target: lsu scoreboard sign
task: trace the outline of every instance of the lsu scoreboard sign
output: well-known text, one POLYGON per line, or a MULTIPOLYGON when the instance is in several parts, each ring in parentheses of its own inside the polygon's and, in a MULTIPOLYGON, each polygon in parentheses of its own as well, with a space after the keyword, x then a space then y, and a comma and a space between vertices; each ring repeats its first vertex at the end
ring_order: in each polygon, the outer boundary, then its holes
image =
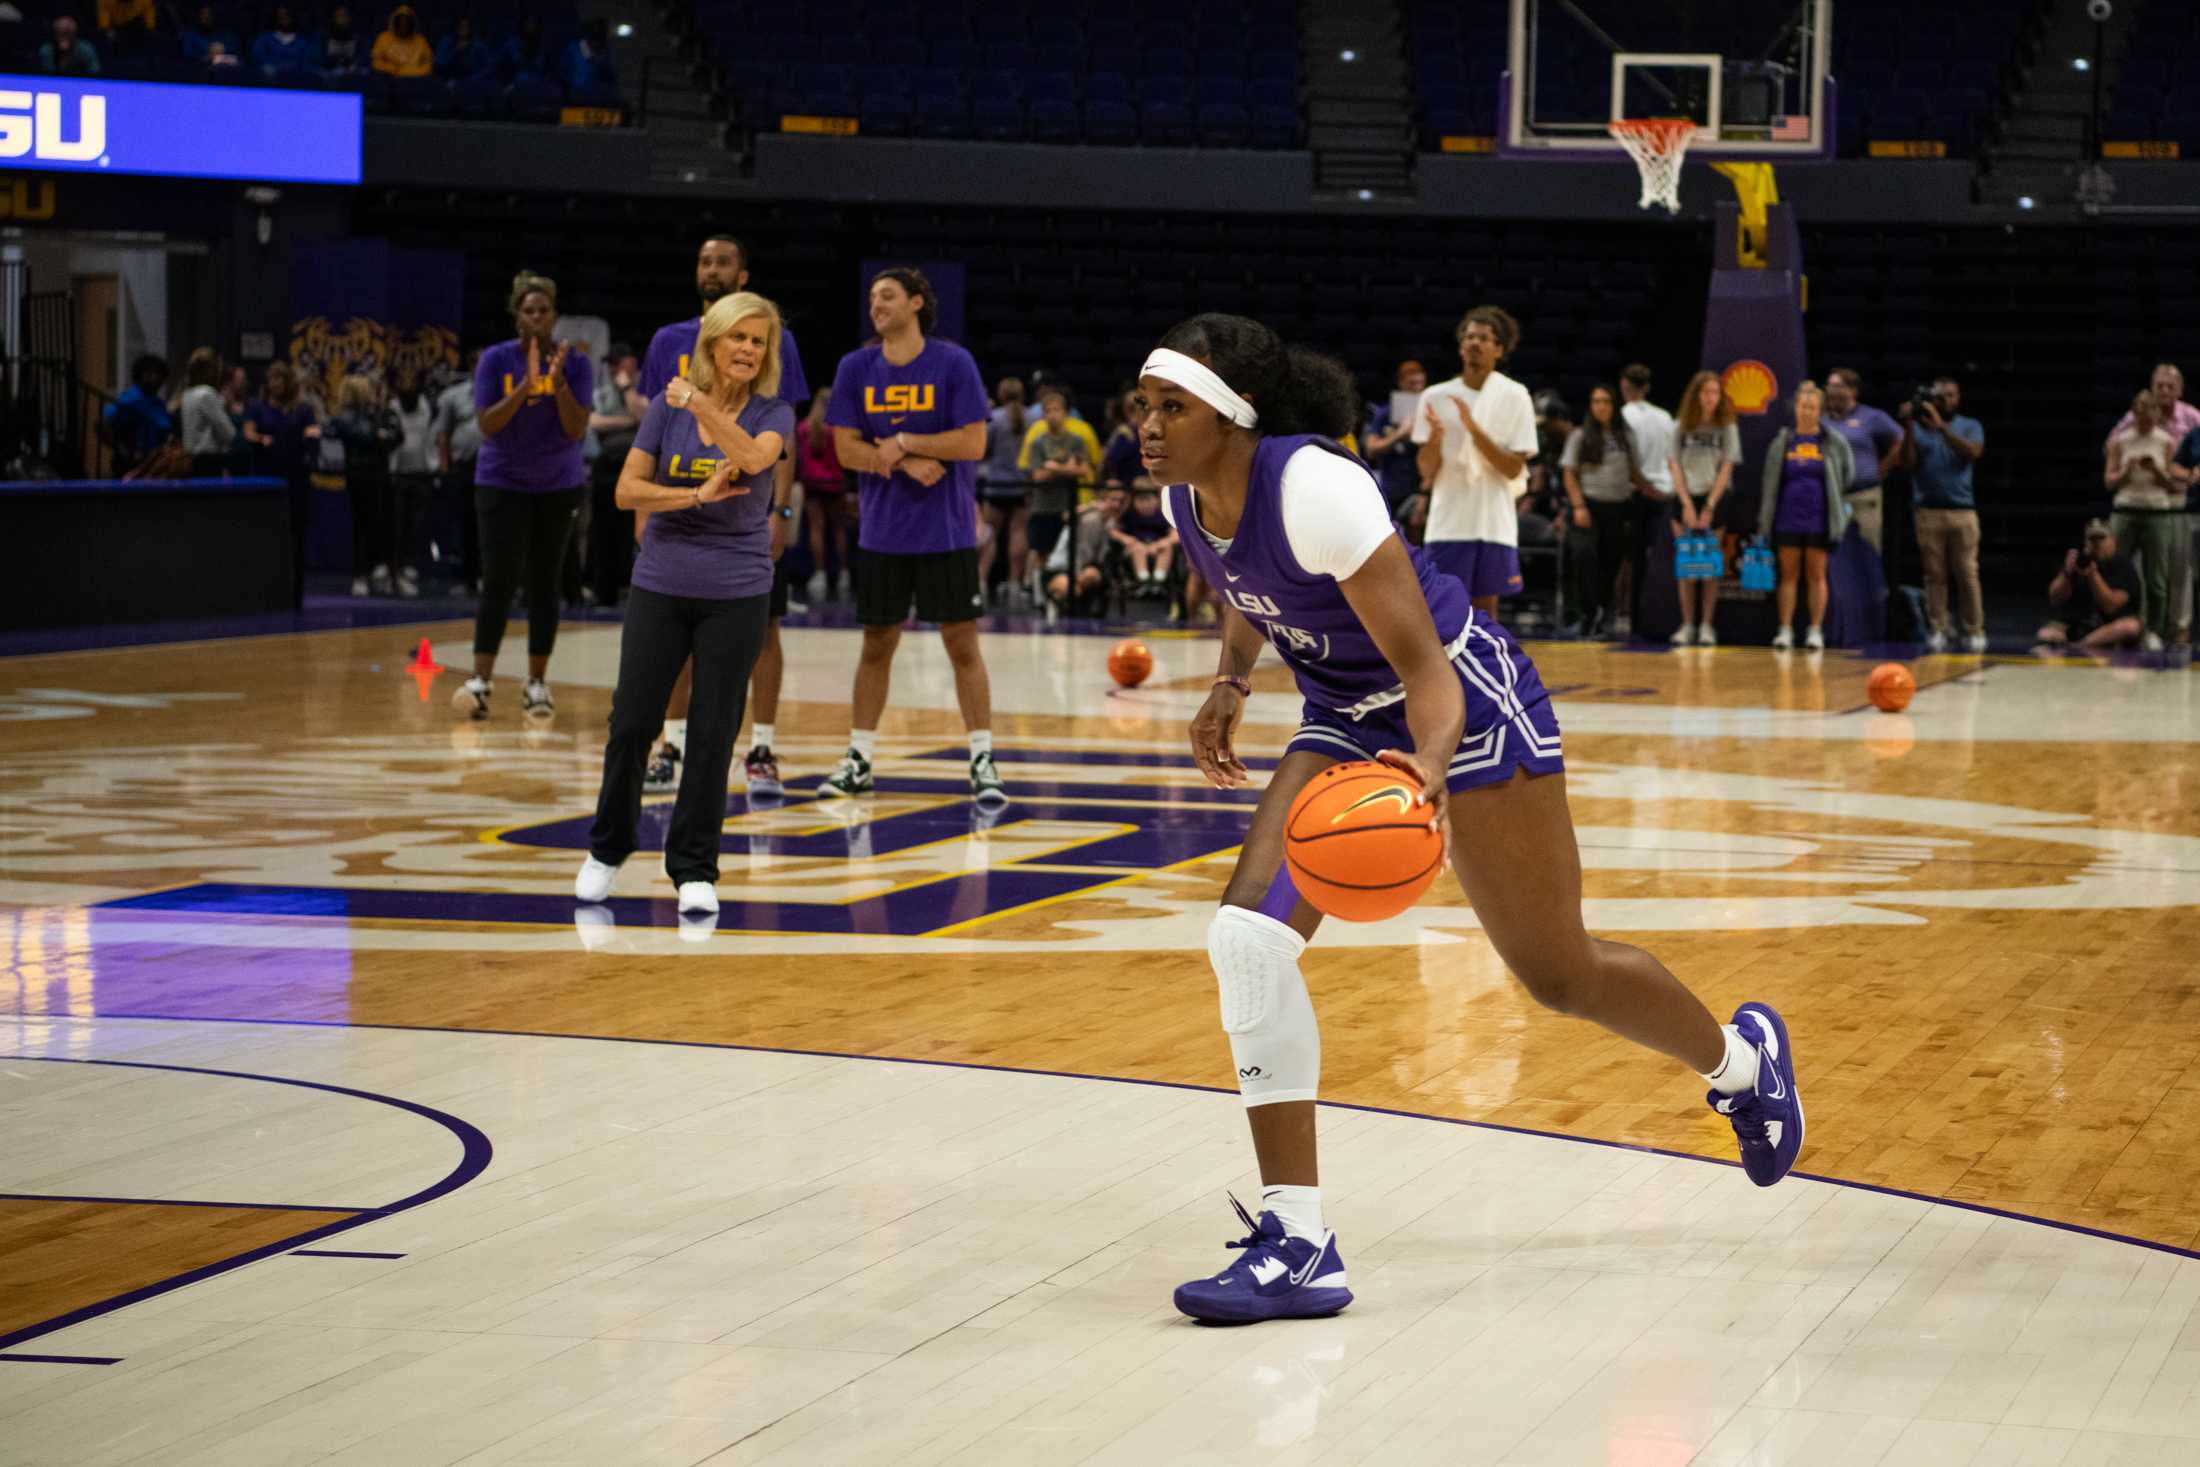
POLYGON ((168 85, 0 73, 0 168, 298 183, 356 184, 361 180, 362 98, 351 94, 247 87, 168 85))

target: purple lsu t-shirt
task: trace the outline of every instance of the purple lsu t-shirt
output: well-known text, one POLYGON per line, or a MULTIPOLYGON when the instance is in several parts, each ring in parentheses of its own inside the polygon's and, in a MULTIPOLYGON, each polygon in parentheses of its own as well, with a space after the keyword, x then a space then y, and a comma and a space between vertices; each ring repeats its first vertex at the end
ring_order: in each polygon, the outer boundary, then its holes
MULTIPOLYGON (((1348 458, 1366 472, 1364 465, 1329 440, 1307 434, 1263 438, 1256 447, 1243 513, 1227 548, 1217 550, 1198 527, 1191 488, 1177 484, 1165 490, 1168 511, 1193 568, 1276 646, 1308 701, 1332 710, 1346 710, 1399 687, 1398 676, 1345 597, 1335 577, 1306 571, 1290 548, 1282 517, 1281 490, 1284 469, 1293 454, 1309 445, 1348 458)), ((1421 547, 1406 547, 1441 643, 1450 647, 1466 626, 1469 608, 1464 586, 1438 570, 1421 547)), ((1380 503, 1382 493, 1371 471, 1367 473, 1366 493, 1380 503)))
MULTIPOLYGON (((826 416, 829 426, 853 428, 873 442, 899 433, 936 434, 990 421, 990 406, 974 358, 959 345, 939 338, 928 338, 916 359, 898 366, 886 361, 882 345, 872 344, 845 355, 838 364, 826 416)), ((861 549, 878 553, 923 554, 972 548, 976 546, 975 460, 945 461, 946 475, 929 488, 898 469, 888 476, 859 472, 861 549)))
MULTIPOLYGON (((474 479, 479 486, 526 492, 548 492, 583 487, 587 481, 580 439, 568 436, 560 420, 545 355, 545 375, 531 384, 524 402, 500 432, 492 434, 483 428, 474 479)), ((474 374, 473 393, 477 416, 504 399, 527 376, 527 354, 524 344, 518 338, 484 349, 474 374)), ((585 407, 593 398, 593 368, 586 356, 576 350, 568 353, 562 374, 574 398, 585 407)))
MULTIPOLYGON (((674 376, 686 375, 699 335, 701 317, 667 325, 655 332, 643 360, 637 389, 647 398, 653 399, 663 392, 674 376)), ((804 404, 811 395, 795 335, 782 324, 780 342, 782 372, 778 396, 790 404, 804 404)))
POLYGON ((1900 443, 1903 431, 1896 421, 1881 410, 1861 404, 1845 418, 1826 417, 1850 444, 1854 461, 1854 476, 1847 492, 1852 493, 1880 486, 1882 482, 1882 456, 1900 443))
POLYGON ((1777 511, 1773 527, 1775 533, 1825 535, 1828 525, 1826 501, 1827 473, 1821 434, 1791 436, 1784 458, 1777 511))
MULTIPOLYGON (((633 586, 668 596, 724 600, 767 594, 774 576, 769 527, 773 475, 770 467, 738 479, 748 492, 699 506, 650 513, 631 579, 633 586)), ((683 488, 700 486, 719 468, 723 456, 718 448, 703 443, 696 418, 687 410, 668 406, 661 393, 649 404, 632 449, 655 459, 652 483, 683 488)), ((794 408, 780 398, 750 398, 736 420, 752 437, 776 432, 784 443, 791 440, 795 422, 794 408)))

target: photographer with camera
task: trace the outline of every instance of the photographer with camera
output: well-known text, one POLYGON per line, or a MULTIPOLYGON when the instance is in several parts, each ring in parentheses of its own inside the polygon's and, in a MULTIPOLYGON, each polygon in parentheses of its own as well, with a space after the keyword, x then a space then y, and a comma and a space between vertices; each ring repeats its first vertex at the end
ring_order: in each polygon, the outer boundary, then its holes
POLYGON ((1973 467, 1984 452, 1984 431, 1976 419, 1960 414, 1960 386, 1953 378, 1943 377, 1917 388, 1896 414, 1906 426, 1899 461, 1911 471, 1916 535, 1922 565, 1929 627, 1925 645, 1929 652, 1941 652, 1949 646, 1948 605, 1951 582, 1958 598, 1966 652, 1983 653, 1986 649, 1979 567, 1980 526, 1975 506, 1973 467))
POLYGON ((2084 548, 2069 550, 2048 591, 2051 620, 2038 632, 2041 652, 2072 646, 2088 651, 2105 651, 2129 646, 2141 636, 2138 577, 2130 562, 2119 554, 2113 529, 2107 521, 2094 519, 2085 527, 2084 548))

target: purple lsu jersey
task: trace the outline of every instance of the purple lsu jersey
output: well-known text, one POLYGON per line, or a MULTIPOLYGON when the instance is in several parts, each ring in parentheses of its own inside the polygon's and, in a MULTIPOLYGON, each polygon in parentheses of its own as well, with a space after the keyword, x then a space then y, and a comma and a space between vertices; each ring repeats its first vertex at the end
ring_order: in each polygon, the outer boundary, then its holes
MULTIPOLYGON (((1308 445, 1349 458, 1343 449, 1326 439, 1308 435, 1265 438, 1256 448, 1244 511, 1228 549, 1218 551, 1198 529, 1190 487, 1168 487, 1168 508, 1193 568, 1273 643, 1293 673, 1306 704, 1300 729, 1287 747, 1336 759, 1372 759, 1385 749, 1413 749, 1399 678, 1344 596, 1335 577, 1308 572, 1291 552, 1282 519, 1282 479, 1289 458, 1308 445)), ((1519 769, 1538 776, 1563 770, 1559 728, 1534 664, 1503 627, 1473 612, 1464 585, 1436 567, 1425 551, 1408 545, 1408 555, 1439 637, 1460 679, 1466 714, 1462 742, 1446 762, 1446 786, 1456 791, 1509 781, 1519 769)), ((1379 500, 1380 489, 1369 472, 1366 492, 1379 500)))
MULTIPOLYGON (((1304 570, 1290 549, 1282 518, 1281 484, 1286 464, 1299 449, 1311 445, 1350 459, 1350 454, 1328 439, 1310 435, 1265 437, 1256 448, 1243 513, 1227 551, 1218 551, 1197 528, 1190 487, 1179 484, 1168 489, 1170 511, 1188 556, 1202 577, 1275 645, 1309 701, 1334 710, 1346 710, 1397 688, 1398 677, 1343 595, 1336 578, 1304 570)), ((1406 547, 1441 641, 1448 646, 1458 639, 1469 617, 1469 602, 1459 582, 1439 572, 1420 548, 1406 547)), ((1379 502, 1381 493, 1371 473, 1366 488, 1379 502)))

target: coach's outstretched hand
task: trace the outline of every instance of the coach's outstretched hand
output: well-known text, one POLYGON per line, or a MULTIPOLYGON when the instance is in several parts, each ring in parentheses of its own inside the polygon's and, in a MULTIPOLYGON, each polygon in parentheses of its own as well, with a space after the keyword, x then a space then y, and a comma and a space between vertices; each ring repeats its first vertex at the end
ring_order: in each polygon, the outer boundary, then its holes
POLYGON ((1249 783, 1249 772, 1234 753, 1233 735, 1243 716, 1244 696, 1229 684, 1217 683, 1189 727, 1193 755, 1201 770, 1218 789, 1242 788, 1249 783))
POLYGON ((729 457, 720 461, 720 465, 698 491, 698 503, 711 503, 730 498, 745 495, 751 492, 747 482, 734 478, 734 465, 729 457))

